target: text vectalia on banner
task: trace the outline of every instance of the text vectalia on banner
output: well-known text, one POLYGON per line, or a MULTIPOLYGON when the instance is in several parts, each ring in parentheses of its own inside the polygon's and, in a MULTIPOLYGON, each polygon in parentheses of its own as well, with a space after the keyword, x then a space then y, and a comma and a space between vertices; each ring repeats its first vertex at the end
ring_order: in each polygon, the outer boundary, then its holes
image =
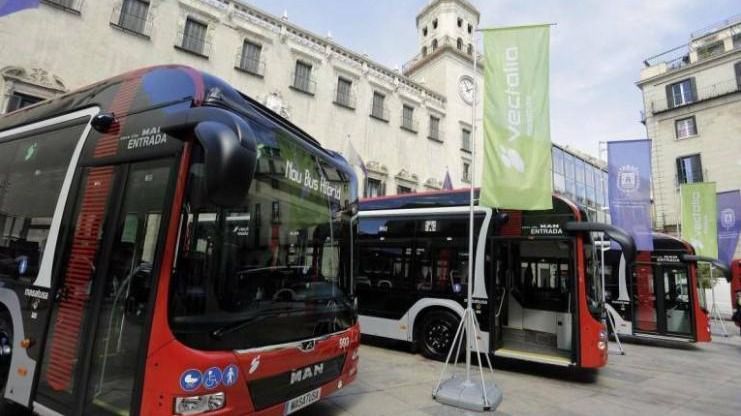
POLYGON ((715 183, 704 182, 702 183, 689 183, 680 185, 682 216, 681 234, 683 238, 691 243, 698 255, 717 258, 718 254, 717 233, 717 200, 715 183))
POLYGON ((651 140, 629 140, 627 141, 614 141, 608 142, 608 186, 609 206, 612 224, 623 228, 629 232, 634 239, 638 250, 653 250, 650 191, 651 187, 651 140))
POLYGON ((718 216, 717 220, 718 242, 718 259, 727 265, 731 263, 738 243, 739 235, 741 232, 741 191, 735 190, 733 191, 721 192, 717 194, 717 204, 718 216))
POLYGON ((551 151, 549 101, 549 25, 538 25, 484 30, 484 158, 480 205, 513 209, 537 210, 552 208, 551 151))

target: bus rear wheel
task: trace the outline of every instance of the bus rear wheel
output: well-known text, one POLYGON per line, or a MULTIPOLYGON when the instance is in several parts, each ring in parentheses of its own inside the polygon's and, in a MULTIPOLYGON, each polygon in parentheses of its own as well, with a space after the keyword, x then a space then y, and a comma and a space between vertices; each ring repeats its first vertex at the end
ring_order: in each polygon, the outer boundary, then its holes
MULTIPOLYGON (((460 319, 456 314, 446 311, 437 310, 428 313, 424 316, 417 329, 416 340, 423 356, 427 358, 439 361, 445 361, 449 351, 454 342, 456 332, 460 323, 460 319)), ((462 353, 464 350, 465 346, 460 349, 462 353)))

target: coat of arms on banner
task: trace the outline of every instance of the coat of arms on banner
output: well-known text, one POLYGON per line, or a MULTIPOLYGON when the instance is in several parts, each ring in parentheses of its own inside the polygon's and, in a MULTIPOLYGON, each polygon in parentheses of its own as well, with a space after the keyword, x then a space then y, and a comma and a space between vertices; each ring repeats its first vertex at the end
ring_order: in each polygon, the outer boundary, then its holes
POLYGON ((729 230, 734 227, 736 222, 735 213, 733 209, 727 208, 728 209, 723 209, 720 213, 721 225, 725 230, 729 230))
POLYGON ((633 193, 639 189, 640 185, 639 169, 637 167, 629 165, 624 165, 619 169, 617 177, 617 186, 620 191, 627 194, 633 193))

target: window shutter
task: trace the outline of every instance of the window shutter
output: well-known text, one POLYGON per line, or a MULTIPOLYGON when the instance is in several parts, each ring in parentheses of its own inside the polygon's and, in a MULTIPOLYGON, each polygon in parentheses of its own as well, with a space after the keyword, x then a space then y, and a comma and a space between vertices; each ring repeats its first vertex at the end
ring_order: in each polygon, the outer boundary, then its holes
POLYGON ((691 96, 691 102, 695 102, 698 100, 696 84, 694 76, 689 79, 690 80, 691 96))
POLYGON ((666 85, 665 89, 666 91, 666 96, 668 107, 669 109, 674 108, 674 104, 672 90, 672 84, 668 84, 670 85, 666 85))
POLYGON ((701 156, 699 154, 692 157, 692 162, 691 160, 694 175, 693 182, 702 182, 704 181, 703 177, 703 173, 701 160, 701 156))
POLYGON ((677 158, 676 160, 677 174, 677 178, 678 184, 686 183, 686 179, 684 174, 683 163, 683 159, 681 158, 677 158))
POLYGON ((741 89, 741 60, 734 65, 737 84, 737 87, 740 91, 741 89))

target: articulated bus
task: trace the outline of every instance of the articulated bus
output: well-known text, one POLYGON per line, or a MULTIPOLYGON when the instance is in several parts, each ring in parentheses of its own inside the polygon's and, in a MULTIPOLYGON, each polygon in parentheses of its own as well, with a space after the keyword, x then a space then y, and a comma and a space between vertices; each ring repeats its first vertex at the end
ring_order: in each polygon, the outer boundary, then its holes
POLYGON ((428 358, 444 360, 452 343, 466 304, 469 261, 474 261, 473 296, 474 310, 481 329, 482 348, 497 356, 570 367, 595 368, 605 366, 607 359, 607 333, 602 320, 601 285, 594 268, 595 262, 591 231, 605 231, 621 242, 626 253, 633 250, 633 240, 619 229, 605 224, 587 222, 585 213, 574 204, 558 196, 553 196, 553 209, 538 211, 497 210, 476 205, 475 210, 475 244, 473 256, 469 251, 469 190, 395 196, 361 200, 357 230, 355 286, 363 334, 411 342, 428 358))
POLYGON ((0 403, 0 415, 20 406, 42 415, 289 414, 347 385, 356 378, 359 338, 356 307, 350 297, 352 219, 358 210, 356 180, 349 163, 285 120, 217 78, 184 66, 159 66, 131 72, 0 117, 0 403))
POLYGON ((615 332, 620 336, 643 338, 666 341, 695 342, 711 342, 709 314, 698 276, 697 262, 708 262, 713 264, 719 272, 727 276, 728 269, 715 259, 696 256, 693 247, 687 242, 676 237, 660 233, 653 233, 653 251, 637 251, 636 261, 632 264, 624 259, 619 249, 605 251, 605 285, 608 311, 615 322, 615 332))

